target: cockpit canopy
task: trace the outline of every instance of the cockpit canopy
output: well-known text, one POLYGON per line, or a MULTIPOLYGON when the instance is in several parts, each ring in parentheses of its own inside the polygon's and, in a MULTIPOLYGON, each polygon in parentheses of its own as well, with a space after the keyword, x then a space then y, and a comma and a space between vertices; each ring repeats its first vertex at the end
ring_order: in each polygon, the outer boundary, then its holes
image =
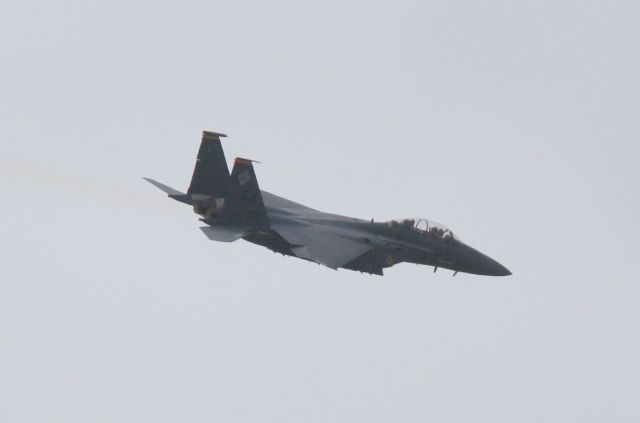
POLYGON ((405 219, 393 220, 386 223, 390 226, 400 226, 411 230, 415 232, 451 243, 460 242, 459 238, 457 238, 449 228, 435 221, 422 218, 403 218, 405 219))

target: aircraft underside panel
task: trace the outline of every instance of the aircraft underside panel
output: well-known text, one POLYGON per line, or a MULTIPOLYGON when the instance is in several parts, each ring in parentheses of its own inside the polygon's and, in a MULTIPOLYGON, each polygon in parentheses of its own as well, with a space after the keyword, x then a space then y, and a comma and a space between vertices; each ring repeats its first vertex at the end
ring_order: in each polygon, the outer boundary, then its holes
POLYGON ((378 249, 374 249, 360 256, 343 266, 344 268, 356 271, 379 275, 383 276, 383 269, 394 265, 403 261, 402 257, 396 253, 384 251, 378 249))
POLYGON ((200 227, 201 231, 211 240, 222 242, 233 242, 245 236, 248 232, 248 228, 236 227, 216 227, 206 226, 204 227, 200 227))

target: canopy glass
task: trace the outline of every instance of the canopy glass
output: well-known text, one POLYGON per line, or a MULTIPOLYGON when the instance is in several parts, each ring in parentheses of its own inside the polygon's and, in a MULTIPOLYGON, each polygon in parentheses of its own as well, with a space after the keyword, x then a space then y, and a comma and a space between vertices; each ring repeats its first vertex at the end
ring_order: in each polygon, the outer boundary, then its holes
POLYGON ((435 221, 423 218, 402 218, 404 219, 393 220, 388 222, 389 226, 394 226, 398 225, 414 231, 421 234, 439 239, 448 242, 460 241, 451 230, 444 225, 435 221))

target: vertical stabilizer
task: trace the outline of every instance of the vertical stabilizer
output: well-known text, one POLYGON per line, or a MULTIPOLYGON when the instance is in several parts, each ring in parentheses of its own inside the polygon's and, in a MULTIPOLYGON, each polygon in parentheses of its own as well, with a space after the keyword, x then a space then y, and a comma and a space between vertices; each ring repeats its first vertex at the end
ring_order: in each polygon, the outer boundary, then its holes
POLYGON ((230 176, 228 167, 221 144, 220 138, 227 135, 207 131, 203 131, 201 144, 198 152, 196 164, 187 194, 193 198, 200 196, 219 198, 226 198, 230 190, 230 176))
POLYGON ((267 215, 254 169, 252 161, 240 158, 236 158, 230 179, 230 194, 224 205, 223 214, 228 221, 254 228, 268 228, 269 224, 267 215))

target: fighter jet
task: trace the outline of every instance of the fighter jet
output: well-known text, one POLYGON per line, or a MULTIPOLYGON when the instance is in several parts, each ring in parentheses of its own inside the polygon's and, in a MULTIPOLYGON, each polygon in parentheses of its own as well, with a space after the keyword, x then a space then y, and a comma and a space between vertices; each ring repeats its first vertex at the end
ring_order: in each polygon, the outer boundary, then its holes
POLYGON ((236 157, 230 174, 220 140, 227 135, 204 130, 190 185, 186 194, 149 178, 143 178, 166 193, 172 199, 190 205, 206 226, 200 228, 209 239, 222 242, 231 242, 241 239, 263 246, 275 252, 317 263, 333 269, 343 268, 370 274, 383 275, 383 269, 405 262, 433 266, 435 271, 439 268, 452 269, 454 277, 458 272, 494 276, 506 276, 512 273, 499 263, 462 242, 450 229, 431 220, 420 218, 409 218, 379 222, 326 213, 289 200, 260 189, 252 160, 236 157))

